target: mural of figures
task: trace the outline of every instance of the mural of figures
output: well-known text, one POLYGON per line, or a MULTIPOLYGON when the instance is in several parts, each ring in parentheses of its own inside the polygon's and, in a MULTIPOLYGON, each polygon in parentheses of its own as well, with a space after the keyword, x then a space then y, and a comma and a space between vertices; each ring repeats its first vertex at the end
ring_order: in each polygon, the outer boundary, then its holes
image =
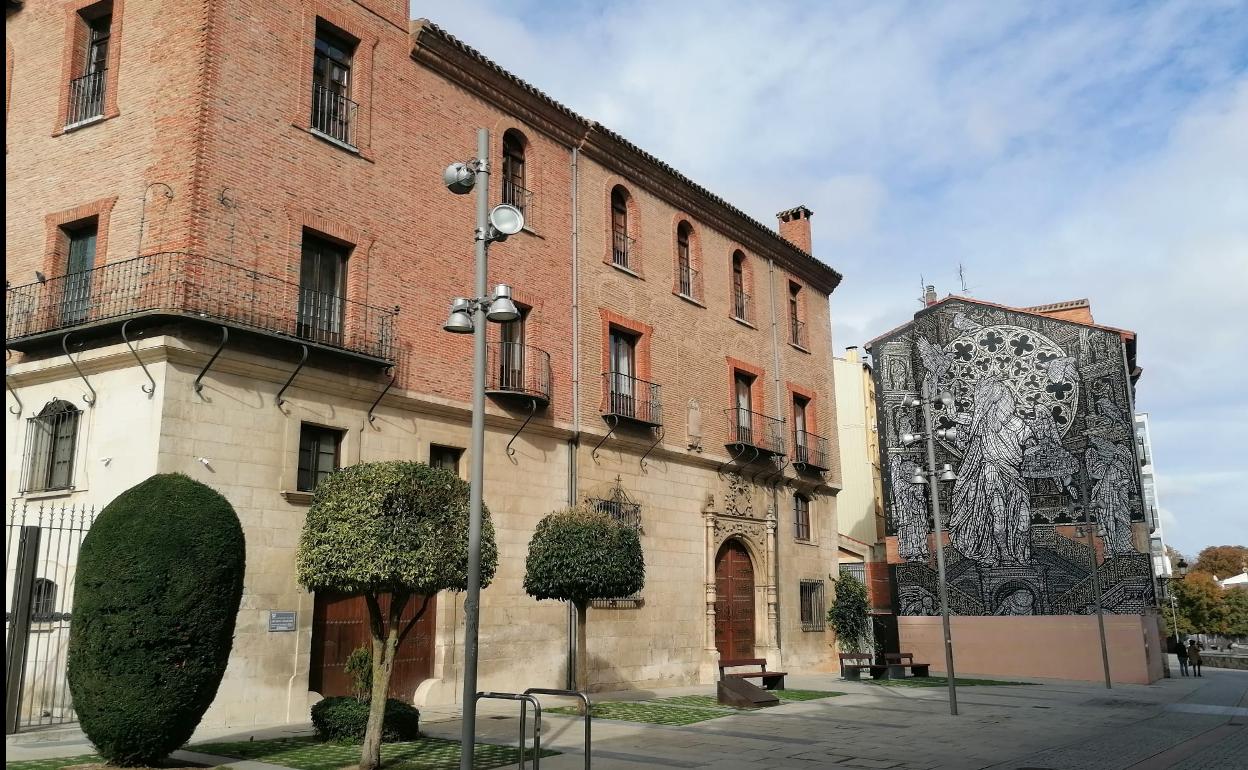
POLYGON ((1082 614, 1092 601, 1093 550, 1078 523, 1086 500, 1097 517, 1103 602, 1109 612, 1142 612, 1153 596, 1147 554, 1136 553, 1131 533, 1143 516, 1131 416, 1134 337, 1118 330, 960 298, 950 298, 918 313, 916 320, 867 345, 875 359, 889 363, 875 374, 881 418, 881 461, 886 467, 887 533, 896 538, 898 612, 927 615, 936 582, 934 558, 929 543, 929 489, 910 480, 927 459, 921 450, 901 445, 902 433, 923 430, 921 413, 905 404, 916 396, 931 398, 944 391, 953 394, 953 404, 932 407, 937 428, 957 428, 956 437, 937 440, 937 464, 950 463, 958 474, 953 485, 939 485, 949 527, 945 561, 951 564, 950 603, 966 615, 1082 614))

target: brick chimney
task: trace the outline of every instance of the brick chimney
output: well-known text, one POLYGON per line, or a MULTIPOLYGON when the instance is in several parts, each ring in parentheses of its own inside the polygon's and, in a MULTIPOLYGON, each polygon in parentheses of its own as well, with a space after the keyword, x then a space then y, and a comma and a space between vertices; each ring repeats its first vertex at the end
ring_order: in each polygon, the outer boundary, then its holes
POLYGON ((934 285, 928 285, 925 287, 924 298, 924 305, 928 307, 938 304, 937 294, 934 285))
POLYGON ((810 220, 814 213, 802 204, 794 208, 781 212, 777 216, 779 220, 779 232, 780 236, 808 254, 812 253, 812 241, 810 220))

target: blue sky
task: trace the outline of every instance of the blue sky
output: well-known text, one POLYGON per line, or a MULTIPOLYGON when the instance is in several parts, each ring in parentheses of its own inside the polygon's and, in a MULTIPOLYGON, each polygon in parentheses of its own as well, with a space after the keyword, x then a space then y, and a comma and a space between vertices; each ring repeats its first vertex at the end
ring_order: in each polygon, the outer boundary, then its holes
POLYGON ((945 293, 960 293, 959 263, 971 293, 984 300, 1023 306, 1088 296, 1098 323, 1137 330, 1142 376, 1137 407, 1150 413, 1166 539, 1188 555, 1209 544, 1248 543, 1248 472, 1242 459, 1248 449, 1248 325, 1241 314, 1248 309, 1248 2, 880 2, 540 2, 536 0, 415 2, 412 7, 561 102, 619 132, 770 225, 776 212, 802 202, 814 210, 814 252, 846 276, 831 301, 836 348, 863 342, 905 320, 916 310, 921 277, 945 293))

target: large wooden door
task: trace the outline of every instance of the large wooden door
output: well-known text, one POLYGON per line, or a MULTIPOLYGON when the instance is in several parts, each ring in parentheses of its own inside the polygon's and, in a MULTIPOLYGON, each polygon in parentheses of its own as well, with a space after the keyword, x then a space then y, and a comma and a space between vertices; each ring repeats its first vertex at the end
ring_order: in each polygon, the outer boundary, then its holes
POLYGON ((753 567, 748 553, 739 541, 729 540, 721 549, 716 561, 716 645, 721 659, 754 658, 755 607, 753 567))
MULTIPOLYGON (((361 646, 371 647, 367 604, 362 596, 346 596, 319 591, 315 597, 309 682, 309 689, 325 696, 352 695, 350 678, 344 672, 345 663, 352 651, 361 646)), ((389 687, 390 697, 410 702, 418 685, 432 675, 434 624, 436 597, 433 597, 421 618, 399 648, 389 687)), ((412 597, 401 616, 404 626, 422 605, 422 597, 412 597)), ((379 601, 384 614, 389 608, 388 596, 379 601)))

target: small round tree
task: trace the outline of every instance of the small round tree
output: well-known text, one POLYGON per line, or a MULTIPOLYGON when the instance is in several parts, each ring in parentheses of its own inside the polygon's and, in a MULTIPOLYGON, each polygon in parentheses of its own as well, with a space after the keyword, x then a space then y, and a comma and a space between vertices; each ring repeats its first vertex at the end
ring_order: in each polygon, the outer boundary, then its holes
MULTIPOLYGON (((431 597, 444 590, 467 590, 469 485, 451 472, 412 462, 378 462, 354 465, 330 475, 318 484, 298 546, 297 567, 299 582, 311 591, 326 590, 363 596, 368 606, 372 639, 372 667, 370 707, 360 767, 369 770, 379 767, 383 725, 390 680, 397 650, 427 608, 431 597), (400 620, 404 609, 413 597, 423 597, 418 612, 403 625, 400 620), (380 597, 389 595, 388 611, 382 612, 380 597)), ((497 550, 488 510, 483 510, 481 549, 482 586, 489 584, 497 566, 497 550)))
POLYGON ((125 766, 153 765, 187 742, 216 695, 229 658, 242 591, 245 565, 244 535, 235 511, 224 496, 182 474, 159 474, 122 493, 103 510, 83 541, 78 559, 68 657, 68 682, 83 731, 110 764, 125 766))
POLYGON ((865 586, 852 575, 843 573, 840 579, 834 581, 835 596, 827 615, 828 621, 833 628, 842 652, 861 652, 868 643, 870 634, 869 605, 865 586))
POLYGON ((576 686, 583 692, 587 686, 588 673, 586 620, 589 601, 626 596, 640 591, 644 584, 645 566, 638 530, 588 506, 578 506, 549 514, 540 521, 529 544, 524 582, 525 592, 537 599, 555 599, 573 602, 578 615, 576 686))

